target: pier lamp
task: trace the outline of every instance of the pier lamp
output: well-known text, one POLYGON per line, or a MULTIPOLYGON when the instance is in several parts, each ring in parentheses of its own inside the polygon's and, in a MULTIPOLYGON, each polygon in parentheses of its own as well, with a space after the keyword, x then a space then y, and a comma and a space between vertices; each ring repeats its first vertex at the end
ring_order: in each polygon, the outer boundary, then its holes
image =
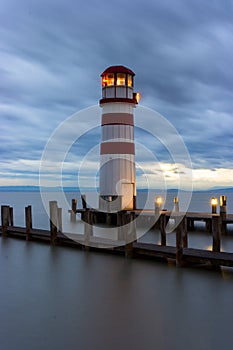
POLYGON ((159 214, 160 211, 163 203, 163 198, 160 196, 156 196, 155 199, 155 213, 159 214))
POLYGON ((173 199, 174 203, 174 210, 175 212, 179 212, 179 202, 178 197, 174 197, 174 201, 173 199))
POLYGON ((216 197, 212 197, 211 199, 212 213, 212 214, 216 214, 217 212, 218 199, 216 197))

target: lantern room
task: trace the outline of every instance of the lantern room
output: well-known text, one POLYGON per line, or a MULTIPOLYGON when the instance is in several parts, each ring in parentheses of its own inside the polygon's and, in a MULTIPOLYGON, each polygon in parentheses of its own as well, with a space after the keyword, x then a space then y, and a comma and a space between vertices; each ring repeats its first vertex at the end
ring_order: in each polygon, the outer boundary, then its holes
POLYGON ((137 103, 138 96, 133 91, 134 78, 135 74, 133 71, 123 66, 111 66, 106 69, 101 75, 102 81, 102 99, 100 100, 100 104, 104 103, 113 102, 120 102, 124 102, 137 103))

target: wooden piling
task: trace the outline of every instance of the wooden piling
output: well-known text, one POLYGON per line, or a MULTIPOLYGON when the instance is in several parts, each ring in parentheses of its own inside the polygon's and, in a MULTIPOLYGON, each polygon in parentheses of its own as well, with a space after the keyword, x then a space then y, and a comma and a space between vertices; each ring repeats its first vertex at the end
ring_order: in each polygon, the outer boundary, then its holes
POLYGON ((82 205, 83 209, 87 209, 86 196, 87 195, 81 195, 81 197, 82 205))
POLYGON ((4 205, 2 206, 1 207, 1 218, 2 232, 2 236, 7 236, 7 232, 9 224, 9 206, 4 205))
POLYGON ((188 248, 188 231, 187 218, 185 215, 182 221, 183 223, 183 248, 188 248))
POLYGON ((221 248, 221 241, 220 224, 220 216, 216 214, 214 215, 213 213, 212 220, 212 231, 213 239, 212 250, 215 252, 220 252, 221 248))
POLYGON ((166 214, 161 214, 159 221, 160 219, 160 226, 161 240, 161 244, 162 246, 166 246, 166 225, 167 223, 166 218, 166 214))
POLYGON ((183 217, 176 228, 176 266, 182 266, 183 264, 183 240, 184 232, 184 219, 183 217))
POLYGON ((61 232, 62 232, 62 208, 58 208, 58 231, 61 232))
POLYGON ((57 241, 57 234, 58 228, 57 230, 58 224, 58 210, 57 201, 51 201, 49 202, 50 212, 50 234, 51 244, 55 245, 57 241))
POLYGON ((89 250, 90 241, 90 237, 93 236, 93 214, 91 210, 89 209, 87 209, 84 214, 84 239, 85 245, 84 249, 87 250, 89 250))
POLYGON ((26 234, 26 240, 29 241, 30 239, 31 232, 32 226, 32 209, 30 204, 29 206, 25 207, 25 218, 26 234))
POLYGON ((220 209, 221 225, 221 234, 223 234, 223 235, 227 233, 227 226, 225 220, 226 220, 227 212, 227 197, 225 196, 220 196, 220 209))
POLYGON ((205 224, 205 228, 206 232, 211 233, 212 231, 212 219, 206 219, 205 222, 206 226, 205 224))
POLYGON ((76 217, 77 203, 77 199, 72 199, 72 209, 70 214, 70 218, 71 222, 76 222, 76 217))
POLYGON ((13 211, 13 207, 9 207, 9 226, 14 226, 14 218, 13 211))

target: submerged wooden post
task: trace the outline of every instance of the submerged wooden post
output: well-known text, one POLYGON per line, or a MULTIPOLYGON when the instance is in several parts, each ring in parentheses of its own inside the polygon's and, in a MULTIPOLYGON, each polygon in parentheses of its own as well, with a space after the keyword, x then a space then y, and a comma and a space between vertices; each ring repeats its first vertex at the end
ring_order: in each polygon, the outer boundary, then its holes
POLYGON ((2 232, 2 236, 7 236, 7 231, 9 224, 9 206, 4 205, 2 206, 1 207, 1 218, 2 232))
POLYGON ((14 226, 14 220, 13 211, 13 207, 9 207, 9 224, 10 226, 14 226))
POLYGON ((51 244, 56 244, 57 240, 58 215, 58 212, 57 201, 51 201, 49 202, 50 212, 50 234, 51 244))
POLYGON ((225 220, 226 220, 227 212, 227 197, 223 195, 224 196, 220 196, 220 209, 221 225, 221 234, 226 234, 227 232, 227 226, 225 220))
POLYGON ((32 214, 31 205, 30 205, 26 207, 25 208, 25 217, 26 233, 26 240, 30 240, 32 224, 32 214))
POLYGON ((220 224, 220 216, 216 214, 212 216, 212 227, 213 241, 212 250, 215 252, 220 252, 221 248, 221 241, 220 224))
POLYGON ((77 201, 76 199, 72 199, 72 208, 71 212, 70 217, 71 222, 76 222, 76 215, 77 205, 77 201))
POLYGON ((182 218, 178 225, 176 229, 176 266, 182 266, 183 264, 183 239, 184 233, 183 235, 184 229, 184 218, 182 218))
POLYGON ((166 246, 166 223, 167 225, 166 218, 166 214, 161 214, 160 219, 160 226, 161 240, 161 244, 162 246, 166 246))

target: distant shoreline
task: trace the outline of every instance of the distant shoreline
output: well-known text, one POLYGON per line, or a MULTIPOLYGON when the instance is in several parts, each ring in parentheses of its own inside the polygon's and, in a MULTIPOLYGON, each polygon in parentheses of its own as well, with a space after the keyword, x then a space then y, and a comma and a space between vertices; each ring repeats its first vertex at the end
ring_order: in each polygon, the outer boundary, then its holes
MULTIPOLYGON (((85 192, 98 191, 98 189, 94 188, 82 188, 81 190, 77 187, 44 187, 40 188, 39 186, 0 186, 0 192, 41 192, 39 191, 48 192, 62 192, 60 191, 69 192, 85 192)), ((214 187, 207 190, 194 190, 191 192, 200 193, 210 193, 214 192, 215 193, 222 192, 226 193, 229 192, 233 192, 233 187, 229 188, 229 187, 216 188, 214 187)), ((138 188, 136 192, 147 192, 149 190, 147 189, 143 189, 138 188)), ((160 192, 164 192, 164 190, 158 189, 154 188, 156 189, 149 189, 150 192, 151 191, 160 192)), ((176 192, 179 190, 177 189, 167 189, 168 194, 169 193, 176 192)), ((178 191, 187 192, 184 190, 180 190, 178 191)))

